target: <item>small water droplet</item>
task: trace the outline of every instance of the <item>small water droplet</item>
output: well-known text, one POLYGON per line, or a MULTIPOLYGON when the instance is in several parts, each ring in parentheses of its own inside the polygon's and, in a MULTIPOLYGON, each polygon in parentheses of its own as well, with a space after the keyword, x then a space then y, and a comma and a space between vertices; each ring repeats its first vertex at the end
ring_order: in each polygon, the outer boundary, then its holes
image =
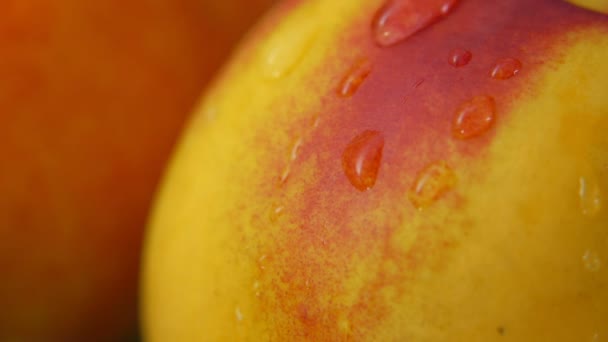
POLYGON ((284 211, 284 207, 282 206, 277 206, 273 208, 271 211, 269 217, 271 222, 273 223, 277 222, 280 217, 283 213, 284 211))
POLYGON ((421 209, 430 205, 440 198, 443 194, 453 187, 456 181, 455 174, 445 161, 440 161, 429 165, 418 174, 412 187, 409 192, 409 198, 411 202, 416 208, 421 209))
POLYGON ((388 0, 377 12, 372 23, 372 29, 374 38, 378 45, 385 47, 393 45, 406 39, 417 32, 426 28, 451 12, 459 0, 421 0, 417 1, 407 0, 388 0))
POLYGON ((303 141, 302 142, 302 138, 298 138, 294 143, 291 150, 290 159, 291 161, 295 161, 297 159, 298 153, 303 141))
POLYGON ((260 297, 261 296, 261 292, 260 288, 261 286, 259 281, 255 281, 252 286, 254 293, 256 297, 260 297))
POLYGON ((285 22, 281 27, 276 30, 263 47, 262 54, 262 61, 261 65, 264 76, 269 79, 279 79, 289 74, 301 60, 305 54, 310 49, 318 30, 318 23, 314 20, 310 20, 310 12, 307 15, 303 14, 285 22))
POLYGON ((500 80, 505 80, 510 78, 518 74, 522 67, 522 63, 518 59, 510 58, 505 58, 497 61, 495 65, 490 72, 490 76, 495 79, 500 80))
POLYGON ((235 309, 235 316, 237 321, 240 322, 242 321, 244 317, 241 310, 239 306, 238 305, 235 309))
POLYGON ((599 342, 600 340, 599 333, 594 333, 591 339, 591 342, 599 342))
POLYGON ((258 258, 258 265, 261 270, 265 270, 266 266, 264 264, 267 258, 267 255, 262 255, 262 256, 258 258))
POLYGON ((360 59, 355 63, 341 81, 340 85, 338 89, 338 95, 342 97, 350 97, 354 95, 358 89, 368 76, 371 72, 371 66, 370 62, 366 59, 360 59))
POLYGON ((595 252, 590 250, 588 250, 583 254, 582 259, 584 266, 587 270, 591 272, 596 272, 600 270, 601 264, 600 256, 595 252))
POLYGON ((291 171, 291 164, 290 162, 283 170, 283 171, 280 176, 279 180, 279 184, 280 186, 284 185, 287 181, 290 175, 291 171))
POLYGON ((314 129, 318 128, 320 123, 320 116, 321 115, 317 114, 312 118, 311 123, 311 128, 314 129))
POLYGON ((477 96, 472 99, 463 103, 457 110, 454 118, 452 131, 454 136, 459 139, 469 139, 480 135, 489 130, 494 123, 496 110, 495 102, 493 98, 489 96, 477 96))
POLYGON ((384 138, 380 132, 371 130, 367 130, 354 138, 348 145, 343 154, 342 161, 343 169, 351 184, 360 191, 365 191, 373 187, 376 181, 382 157, 384 142, 384 138))
POLYGON ((470 62, 472 58, 472 54, 470 51, 463 49, 458 48, 453 50, 450 53, 449 60, 449 64, 455 67, 461 67, 466 65, 470 62))
POLYGON ((580 207, 583 215, 587 216, 592 217, 598 214, 601 208, 601 192, 599 184, 595 178, 587 176, 588 177, 580 177, 579 180, 579 191, 578 191, 580 207))

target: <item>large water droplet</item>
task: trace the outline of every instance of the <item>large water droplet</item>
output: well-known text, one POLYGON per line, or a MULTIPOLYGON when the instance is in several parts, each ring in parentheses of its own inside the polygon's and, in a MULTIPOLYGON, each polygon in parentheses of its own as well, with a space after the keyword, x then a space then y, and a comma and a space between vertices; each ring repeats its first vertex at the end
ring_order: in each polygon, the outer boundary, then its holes
POLYGON ((450 52, 449 61, 448 59, 449 64, 455 67, 461 67, 466 65, 470 62, 472 58, 472 54, 470 51, 463 49, 458 48, 453 50, 450 52))
POLYGON ((367 130, 354 138, 348 145, 343 154, 342 163, 344 172, 352 185, 360 191, 364 191, 370 189, 375 185, 381 161, 384 144, 384 138, 380 132, 371 130, 367 130))
POLYGON ((497 61, 495 65, 490 72, 490 76, 495 79, 501 80, 505 80, 510 78, 516 75, 520 71, 522 67, 522 63, 518 60, 513 58, 505 58, 497 61))
POLYGON ((477 96, 472 99, 463 103, 457 110, 453 122, 452 132, 455 138, 462 139, 469 139, 480 135, 489 130, 494 123, 495 119, 495 102, 493 98, 489 96, 477 96))
POLYGON ((310 48, 318 30, 318 23, 308 17, 304 18, 297 17, 284 23, 280 28, 276 30, 263 47, 262 54, 262 61, 261 65, 263 74, 267 79, 277 79, 285 76, 291 72, 310 48))
POLYGON ((429 26, 437 21, 451 12, 459 0, 388 0, 378 11, 375 16, 372 23, 372 29, 374 38, 378 45, 385 47, 393 45, 406 39, 417 32, 429 26))
POLYGON ((584 177, 579 177, 579 188, 578 192, 579 196, 579 202, 582 213, 586 216, 592 217, 599 213, 601 206, 601 192, 599 184, 595 177, 588 176, 584 177))
POLYGON ((360 59, 355 63, 341 81, 340 85, 338 89, 338 95, 342 97, 349 97, 355 94, 355 93, 371 72, 371 66, 370 62, 366 59, 360 59))
POLYGON ((582 257, 583 264, 586 270, 590 271, 591 272, 598 272, 601 266, 601 261, 600 256, 595 252, 590 250, 586 250, 582 257))
POLYGON ((430 205, 440 198, 443 194, 453 187, 456 181, 455 174, 445 161, 441 161, 429 165, 418 174, 414 183, 409 192, 409 199, 416 208, 421 209, 430 205))

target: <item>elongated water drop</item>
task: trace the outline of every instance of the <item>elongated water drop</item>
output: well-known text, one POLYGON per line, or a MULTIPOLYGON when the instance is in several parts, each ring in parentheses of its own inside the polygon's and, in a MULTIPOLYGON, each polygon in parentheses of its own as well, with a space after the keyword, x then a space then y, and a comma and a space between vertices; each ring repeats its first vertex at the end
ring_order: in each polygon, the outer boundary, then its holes
POLYGON ((449 64, 455 67, 461 67, 466 65, 470 62, 472 58, 472 54, 470 51, 463 49, 458 48, 458 49, 451 50, 450 55, 448 60, 449 64))
POLYGON ((489 130, 494 123, 495 119, 495 102, 493 98, 489 96, 477 96, 472 99, 463 103, 457 110, 454 118, 452 128, 453 136, 459 139, 469 139, 480 135, 489 130))
POLYGON ((409 192, 409 198, 411 202, 416 208, 421 209, 430 205, 440 198, 443 194, 453 187, 456 181, 455 174, 445 161, 440 161, 429 165, 418 174, 412 187, 409 192))
POLYGON ((371 71, 371 66, 370 62, 366 59, 360 59, 352 66, 344 77, 341 81, 338 90, 338 95, 342 97, 349 97, 355 94, 358 89, 368 76, 371 71))
POLYGON ((495 79, 500 80, 505 80, 510 78, 518 74, 522 67, 522 63, 518 60, 513 58, 505 58, 497 61, 495 65, 490 72, 490 76, 495 79))
POLYGON ((385 47, 393 45, 402 41, 419 31, 431 25, 450 13, 460 0, 388 0, 377 12, 373 19, 372 26, 373 35, 375 40, 378 45, 385 47))
POLYGON ((345 174, 352 185, 360 191, 365 191, 371 188, 375 185, 382 157, 384 142, 384 138, 380 132, 371 130, 367 130, 357 136, 349 143, 344 152, 342 158, 342 164, 345 174))
POLYGON ((578 190, 580 209, 584 216, 592 217, 598 214, 601 208, 601 192, 599 184, 596 178, 592 176, 587 175, 579 178, 579 190, 578 190))

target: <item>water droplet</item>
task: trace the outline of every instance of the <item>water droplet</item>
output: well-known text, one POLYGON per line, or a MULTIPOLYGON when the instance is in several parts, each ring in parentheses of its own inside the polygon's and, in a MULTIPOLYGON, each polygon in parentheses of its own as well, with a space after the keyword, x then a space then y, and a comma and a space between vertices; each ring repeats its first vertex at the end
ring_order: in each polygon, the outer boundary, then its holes
POLYGON ((370 62, 366 59, 360 59, 354 64, 342 80, 339 87, 338 91, 338 95, 342 97, 349 97, 353 96, 358 89, 368 76, 371 72, 371 66, 370 62))
POLYGON ((421 209, 430 205, 440 198, 443 194, 453 187, 456 181, 455 174, 445 161, 441 161, 429 165, 418 174, 414 183, 409 192, 409 198, 411 202, 416 208, 421 209))
POLYGON ((598 342, 600 341, 599 334, 600 333, 594 333, 591 339, 592 342, 598 342))
POLYGON ((601 192, 599 184, 595 178, 587 176, 588 177, 580 177, 579 180, 579 192, 578 190, 580 207, 583 214, 590 217, 594 216, 598 214, 601 208, 601 192))
POLYGON ((463 103, 457 110, 454 118, 452 131, 454 136, 459 139, 469 139, 480 135, 489 130, 494 123, 495 119, 495 102, 493 98, 489 96, 477 96, 472 99, 463 103))
POLYGON ((252 288, 253 288, 255 296, 258 297, 262 296, 261 295, 261 291, 260 288, 261 286, 259 281, 255 281, 253 284, 252 288))
POLYGON ((374 38, 378 45, 385 47, 393 45, 406 39, 417 32, 429 26, 450 13, 459 0, 388 0, 378 11, 375 16, 372 23, 372 29, 374 38))
POLYGON ((287 21, 280 27, 276 30, 263 47, 262 54, 262 61, 261 65, 264 76, 269 79, 279 79, 289 74, 301 60, 312 44, 317 33, 318 27, 318 23, 310 18, 310 12, 307 16, 303 14, 299 17, 295 17, 287 21))
POLYGON ((235 316, 237 321, 240 322, 242 321, 244 317, 240 308, 240 307, 237 306, 235 309, 235 316))
POLYGON ((458 48, 453 50, 452 50, 449 57, 449 64, 455 67, 461 67, 466 65, 470 62, 472 58, 472 54, 470 51, 463 49, 458 48))
POLYGON ((596 272, 600 270, 601 264, 600 256, 595 252, 590 250, 588 250, 583 254, 582 259, 584 266, 587 270, 591 272, 596 272))
POLYGON ((373 187, 376 181, 381 161, 384 144, 384 138, 380 132, 371 130, 367 130, 354 138, 348 145, 343 154, 342 163, 344 171, 351 184, 360 191, 365 191, 373 187))
POLYGON ((291 161, 295 161, 297 158, 299 150, 302 144, 302 138, 298 138, 294 143, 291 150, 290 159, 291 161))
POLYGON ((284 169, 280 176, 279 181, 279 185, 284 185, 287 181, 291 172, 291 163, 290 162, 284 169))
POLYGON ((321 115, 317 114, 316 115, 315 114, 311 120, 311 128, 314 129, 318 128, 320 123, 320 116, 321 115))
POLYGON ((284 211, 284 207, 282 206, 277 206, 273 208, 271 211, 269 217, 271 222, 273 223, 277 222, 280 217, 283 213, 284 211))
POLYGON ((261 270, 265 270, 266 266, 265 267, 264 263, 267 258, 267 255, 262 255, 262 256, 258 258, 258 265, 261 270))
POLYGON ((522 63, 518 60, 513 58, 505 58, 497 61, 490 73, 490 76, 495 79, 501 80, 505 80, 510 78, 518 74, 522 67, 522 63))

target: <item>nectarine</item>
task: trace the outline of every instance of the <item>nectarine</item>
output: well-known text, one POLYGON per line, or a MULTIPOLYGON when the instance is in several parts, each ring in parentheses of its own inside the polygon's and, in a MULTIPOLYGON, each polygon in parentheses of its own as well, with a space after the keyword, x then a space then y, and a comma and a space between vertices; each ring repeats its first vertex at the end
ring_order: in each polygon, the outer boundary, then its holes
POLYGON ((499 341, 598 341, 608 338, 608 166, 608 16, 558 0, 315 0, 289 1, 275 11, 243 47, 201 105, 175 155, 157 203, 145 249, 143 308, 145 334, 152 341, 499 341))

